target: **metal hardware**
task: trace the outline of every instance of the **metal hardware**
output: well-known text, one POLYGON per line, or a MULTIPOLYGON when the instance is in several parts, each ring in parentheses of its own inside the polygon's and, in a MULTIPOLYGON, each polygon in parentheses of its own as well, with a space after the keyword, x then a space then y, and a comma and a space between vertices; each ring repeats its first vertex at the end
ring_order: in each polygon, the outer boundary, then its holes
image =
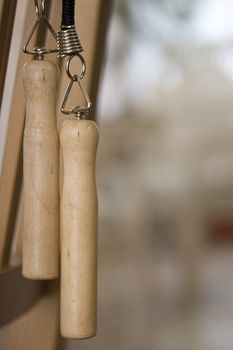
POLYGON ((23 50, 24 53, 29 54, 36 55, 37 60, 38 59, 43 59, 45 54, 53 53, 58 51, 56 47, 56 49, 52 49, 38 46, 34 47, 32 50, 28 49, 29 44, 34 33, 37 27, 40 23, 43 23, 51 33, 55 40, 57 41, 57 34, 52 26, 48 21, 46 18, 46 4, 45 0, 42 0, 41 5, 41 12, 39 7, 38 0, 34 0, 35 7, 36 19, 28 36, 24 45, 23 50))
POLYGON ((66 65, 66 71, 68 76, 70 80, 64 95, 61 105, 61 112, 64 114, 68 115, 72 115, 72 114, 76 116, 76 118, 81 119, 86 115, 88 114, 90 110, 92 105, 89 97, 81 82, 84 76, 86 71, 86 67, 85 62, 83 58, 80 54, 70 56, 67 60, 66 65), (74 83, 78 83, 81 92, 84 97, 86 105, 85 106, 81 106, 77 105, 68 110, 66 109, 66 105, 72 89, 74 83), (75 57, 79 57, 80 60, 82 65, 82 70, 80 74, 78 75, 76 74, 72 75, 70 71, 70 64, 71 60, 75 57))
POLYGON ((59 57, 66 57, 64 56, 80 53, 84 50, 82 46, 79 38, 74 25, 69 25, 71 26, 62 26, 60 31, 58 33, 58 37, 57 41, 58 45, 59 57))
POLYGON ((86 64, 84 58, 79 54, 75 54, 70 56, 69 56, 66 62, 66 67, 65 65, 66 72, 69 78, 72 79, 73 79, 74 75, 71 74, 70 69, 70 64, 72 59, 76 57, 78 57, 80 60, 82 66, 82 70, 80 74, 79 75, 75 74, 78 78, 80 81, 83 78, 86 72, 86 64))
POLYGON ((63 114, 70 115, 75 115, 76 118, 81 119, 88 114, 91 108, 91 102, 87 92, 84 88, 82 84, 82 79, 84 78, 86 70, 86 64, 84 59, 82 55, 80 54, 83 50, 79 37, 76 31, 74 17, 74 3, 68 0, 63 2, 63 12, 62 19, 61 28, 57 36, 57 42, 59 54, 58 57, 67 57, 67 59, 65 67, 69 82, 64 95, 61 105, 60 109, 63 114), (69 109, 66 108, 67 102, 71 93, 74 83, 77 83, 81 93, 83 95, 85 102, 84 106, 77 105, 69 109), (71 61, 76 57, 79 59, 81 64, 81 74, 72 74, 70 68, 71 61))
POLYGON ((36 17, 39 18, 45 18, 46 16, 46 5, 45 0, 42 0, 41 3, 41 14, 40 12, 39 3, 38 5, 38 0, 34 0, 35 6, 36 17))

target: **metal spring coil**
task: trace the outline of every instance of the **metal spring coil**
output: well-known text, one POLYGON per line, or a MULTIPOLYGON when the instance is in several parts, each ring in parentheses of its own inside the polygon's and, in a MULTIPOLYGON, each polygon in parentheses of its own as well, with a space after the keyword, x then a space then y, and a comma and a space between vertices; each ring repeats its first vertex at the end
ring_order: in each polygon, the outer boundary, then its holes
POLYGON ((74 25, 70 26, 62 26, 61 30, 58 33, 58 45, 59 57, 63 57, 77 53, 81 53, 83 50, 83 48, 80 41, 78 36, 74 25))

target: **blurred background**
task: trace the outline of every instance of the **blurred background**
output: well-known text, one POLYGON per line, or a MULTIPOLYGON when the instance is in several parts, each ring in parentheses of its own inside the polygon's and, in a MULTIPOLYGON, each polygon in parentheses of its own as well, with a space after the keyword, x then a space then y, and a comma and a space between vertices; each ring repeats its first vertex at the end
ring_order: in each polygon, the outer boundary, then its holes
POLYGON ((106 349, 120 350, 231 350, 233 342, 233 102, 233 0, 115 0, 108 36, 108 46, 102 77, 98 114, 101 136, 97 162, 100 211, 99 244, 99 322, 97 338, 82 342, 70 342, 69 349, 94 350, 106 349))

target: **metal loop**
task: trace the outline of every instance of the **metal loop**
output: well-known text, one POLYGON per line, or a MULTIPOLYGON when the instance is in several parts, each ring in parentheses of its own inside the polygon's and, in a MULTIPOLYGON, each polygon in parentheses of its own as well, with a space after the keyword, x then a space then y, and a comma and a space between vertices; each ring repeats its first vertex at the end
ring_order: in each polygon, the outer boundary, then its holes
POLYGON ((34 0, 35 6, 36 17, 40 19, 45 18, 46 16, 46 5, 45 0, 42 0, 41 3, 41 13, 40 10, 40 6, 39 8, 38 0, 34 0))
POLYGON ((46 0, 41 0, 41 6, 39 6, 39 2, 38 0, 34 0, 35 10, 36 14, 36 18, 34 23, 30 31, 23 48, 23 52, 27 54, 37 55, 36 56, 37 59, 43 59, 45 54, 53 53, 58 51, 56 47, 56 49, 42 47, 37 45, 37 46, 32 49, 28 49, 31 40, 37 28, 40 24, 46 26, 57 43, 57 34, 52 26, 48 21, 46 18, 46 0))
POLYGON ((71 77, 68 85, 60 107, 62 113, 68 115, 72 115, 72 114, 76 116, 76 118, 83 118, 83 116, 88 114, 90 110, 92 105, 89 96, 86 91, 82 85, 80 77, 77 74, 72 76, 71 77), (77 105, 73 107, 70 109, 66 109, 66 105, 70 95, 73 85, 76 81, 77 82, 79 86, 81 92, 85 100, 85 106, 81 106, 77 105))
POLYGON ((84 58, 78 53, 77 53, 68 57, 65 68, 66 70, 66 72, 69 78, 74 81, 78 81, 82 79, 85 75, 86 69, 86 64, 84 58), (80 59, 82 66, 82 70, 80 74, 81 75, 74 74, 73 76, 71 73, 70 69, 70 65, 71 61, 74 57, 78 57, 80 59))
MULTIPOLYGON (((28 49, 29 44, 33 35, 36 30, 36 29, 39 24, 39 23, 43 23, 51 33, 55 40, 56 42, 57 38, 57 34, 54 29, 51 25, 46 18, 42 17, 37 17, 37 18, 27 38, 23 48, 24 53, 31 54, 35 54, 37 55, 39 51, 38 50, 38 46, 33 48, 32 50, 28 49)), ((56 47, 56 49, 44 48, 40 48, 40 54, 44 55, 45 54, 53 53, 58 51, 56 47)))

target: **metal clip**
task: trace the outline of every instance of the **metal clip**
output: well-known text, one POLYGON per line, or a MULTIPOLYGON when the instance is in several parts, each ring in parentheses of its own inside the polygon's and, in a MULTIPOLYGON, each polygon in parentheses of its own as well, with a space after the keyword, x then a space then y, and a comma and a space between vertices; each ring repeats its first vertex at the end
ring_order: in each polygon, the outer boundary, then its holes
POLYGON ((35 31, 40 22, 45 24, 45 25, 51 33, 55 40, 57 41, 57 34, 52 26, 48 21, 46 18, 46 9, 45 0, 42 0, 41 5, 41 12, 39 7, 38 0, 34 0, 35 5, 36 19, 28 36, 24 46, 23 48, 23 52, 27 54, 29 54, 36 55, 38 59, 43 59, 44 55, 46 54, 53 53, 58 51, 56 47, 56 49, 51 49, 37 46, 31 50, 27 48, 35 31))
POLYGON ((46 16, 46 5, 45 0, 42 0, 41 3, 41 14, 40 12, 39 3, 38 5, 38 0, 34 0, 35 8, 36 15, 37 19, 39 18, 44 19, 46 16))
POLYGON ((88 114, 90 110, 92 105, 89 96, 86 91, 82 85, 81 81, 85 74, 86 68, 85 62, 83 58, 80 54, 76 54, 69 57, 66 63, 66 71, 68 76, 70 80, 64 95, 61 105, 61 112, 67 115, 75 114, 76 118, 81 119, 86 115, 88 114), (77 105, 73 107, 70 109, 66 109, 66 105, 72 89, 74 82, 78 83, 81 92, 84 97, 86 105, 85 106, 81 106, 77 105), (82 64, 82 71, 79 76, 78 74, 73 75, 71 74, 70 69, 70 64, 71 60, 75 57, 79 57, 80 60, 82 64))

